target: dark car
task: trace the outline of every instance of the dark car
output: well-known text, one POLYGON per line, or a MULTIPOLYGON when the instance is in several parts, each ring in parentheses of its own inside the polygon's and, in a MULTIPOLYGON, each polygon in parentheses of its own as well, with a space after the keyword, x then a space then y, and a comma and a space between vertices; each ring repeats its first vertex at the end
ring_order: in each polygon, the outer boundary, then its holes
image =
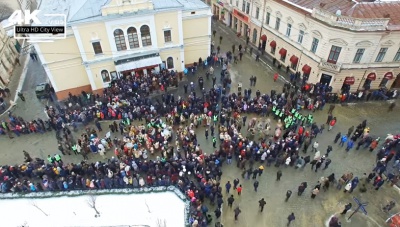
POLYGON ((41 83, 36 86, 35 92, 36 96, 38 99, 49 98, 50 94, 50 85, 47 83, 41 83))

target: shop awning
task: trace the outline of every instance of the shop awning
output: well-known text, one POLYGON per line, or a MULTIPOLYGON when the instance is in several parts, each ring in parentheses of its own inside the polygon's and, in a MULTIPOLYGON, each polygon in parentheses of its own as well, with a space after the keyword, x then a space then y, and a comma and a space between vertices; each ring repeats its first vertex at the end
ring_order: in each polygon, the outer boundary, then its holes
POLYGON ((272 41, 270 44, 270 45, 272 48, 276 48, 276 44, 277 46, 276 41, 272 41))
POLYGON ((311 72, 311 67, 309 65, 305 64, 302 69, 303 73, 306 74, 310 74, 311 72))
POLYGON ((260 39, 260 40, 265 41, 267 41, 267 36, 265 34, 261 36, 260 39))
POLYGON ((292 55, 290 59, 290 62, 295 65, 297 65, 299 59, 297 59, 299 58, 294 55, 292 55))
POLYGON ((389 79, 387 80, 392 80, 394 77, 392 72, 387 72, 384 76, 384 78, 389 79))
POLYGON ((344 81, 344 84, 351 85, 353 85, 355 82, 355 78, 353 77, 346 77, 344 81))
POLYGON ((287 52, 288 51, 284 48, 281 48, 279 52, 280 55, 282 56, 286 56, 287 52))
POLYGON ((120 72, 125 71, 133 70, 135 69, 144 68, 148 66, 152 66, 157 65, 162 63, 162 61, 160 57, 158 56, 155 57, 147 58, 129 62, 121 64, 115 66, 116 70, 120 72))
POLYGON ((375 73, 371 73, 367 75, 367 79, 373 81, 377 80, 376 79, 376 74, 375 73))

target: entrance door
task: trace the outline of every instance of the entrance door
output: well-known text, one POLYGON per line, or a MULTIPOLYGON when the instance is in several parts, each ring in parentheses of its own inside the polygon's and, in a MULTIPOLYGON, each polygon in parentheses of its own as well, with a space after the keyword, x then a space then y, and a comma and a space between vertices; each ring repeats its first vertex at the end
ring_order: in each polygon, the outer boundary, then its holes
POLYGON ((229 13, 229 27, 233 26, 232 25, 232 15, 233 14, 229 13))
POLYGON ((262 48, 265 52, 266 46, 266 41, 262 41, 262 48))
POLYGON ((253 32, 253 37, 252 42, 255 43, 256 43, 257 39, 257 29, 254 29, 253 32))
POLYGON ((323 84, 327 84, 325 85, 330 86, 331 80, 332 80, 332 76, 327 74, 322 74, 321 76, 320 83, 323 84))
POLYGON ((238 20, 235 16, 234 18, 234 29, 237 33, 238 27, 238 20))
POLYGON ((247 39, 248 35, 248 25, 246 24, 244 24, 244 29, 242 35, 244 32, 244 35, 247 39))

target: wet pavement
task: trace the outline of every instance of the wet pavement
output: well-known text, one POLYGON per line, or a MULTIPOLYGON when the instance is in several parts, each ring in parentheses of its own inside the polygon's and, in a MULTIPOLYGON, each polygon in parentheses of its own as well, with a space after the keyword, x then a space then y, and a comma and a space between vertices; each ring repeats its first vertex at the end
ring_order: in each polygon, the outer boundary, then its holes
MULTIPOLYGON (((243 191, 241 197, 234 193, 235 199, 234 206, 239 206, 242 211, 237 222, 234 221, 233 211, 224 203, 223 208, 223 213, 220 221, 226 226, 254 227, 263 226, 286 226, 288 215, 293 211, 297 219, 290 226, 322 227, 331 215, 341 211, 345 203, 352 202, 354 208, 353 195, 364 202, 369 202, 367 207, 368 215, 356 214, 350 223, 346 222, 344 217, 340 217, 343 226, 361 227, 374 226, 385 226, 384 222, 389 216, 380 211, 381 206, 391 200, 399 198, 399 192, 385 184, 378 192, 370 188, 366 193, 360 193, 357 188, 352 194, 344 193, 331 187, 327 192, 321 191, 314 200, 310 198, 311 190, 322 176, 329 176, 333 171, 338 179, 344 172, 353 172, 355 177, 371 171, 374 165, 376 152, 371 152, 364 150, 346 152, 343 147, 333 144, 333 150, 330 155, 332 162, 328 169, 316 172, 311 171, 309 166, 302 170, 281 167, 283 174, 281 181, 275 182, 277 168, 273 166, 265 168, 263 175, 259 178, 260 185, 256 193, 253 189, 253 180, 245 180, 241 178, 241 174, 234 161, 231 166, 224 165, 221 183, 223 187, 227 181, 239 178, 243 187, 243 191), (297 196, 297 188, 300 183, 307 181, 309 186, 303 196, 297 196), (267 203, 262 214, 258 209, 258 201, 264 197, 267 203), (292 190, 293 194, 288 202, 284 202, 286 190, 292 190)), ((389 104, 385 102, 376 102, 345 106, 337 105, 334 111, 334 115, 339 120, 331 132, 326 131, 316 138, 320 145, 321 154, 325 152, 328 145, 332 145, 335 135, 339 132, 345 133, 352 125, 356 126, 366 118, 372 135, 376 136, 385 137, 387 133, 400 133, 398 118, 399 108, 391 112, 387 112, 389 104)), ((37 134, 25 135, 11 140, 4 136, 0 136, 1 155, 0 164, 8 164, 21 163, 23 159, 22 150, 26 150, 34 157, 46 158, 48 154, 53 155, 58 151, 54 132, 49 132, 44 135, 37 134)), ((247 53, 237 65, 233 65, 230 71, 233 83, 231 90, 236 92, 238 83, 242 83, 244 88, 249 88, 249 79, 251 75, 257 76, 257 84, 252 89, 252 94, 259 90, 263 93, 270 93, 271 88, 280 92, 285 81, 283 76, 275 83, 272 77, 277 70, 266 62, 255 62, 254 57, 247 53)), ((28 62, 28 73, 23 89, 26 94, 26 102, 19 101, 13 112, 17 115, 27 119, 45 118, 44 110, 47 100, 38 100, 34 95, 34 88, 38 82, 45 80, 43 68, 36 62, 28 62)), ((221 33, 224 37, 221 47, 222 52, 231 50, 233 43, 238 44, 244 42, 235 36, 230 35, 228 28, 222 28, 216 26, 217 33, 214 41, 218 44, 221 33)), ((213 152, 212 143, 204 138, 204 128, 198 128, 199 143, 206 153, 213 152)), ((197 82, 199 75, 204 77, 206 88, 210 88, 212 84, 211 78, 207 81, 204 70, 200 67, 198 72, 194 75, 188 75, 186 83, 197 82)), ((318 124, 326 123, 327 109, 313 113, 315 120, 318 124)), ((68 155, 63 158, 65 162, 78 162, 82 160, 82 156, 68 155)), ((184 95, 182 82, 179 89, 172 91, 176 97, 184 95)), ((101 160, 99 156, 90 154, 90 161, 101 160)), ((215 73, 218 81, 221 68, 215 67, 215 73)), ((83 131, 82 126, 75 134, 76 138, 83 131)), ((103 128, 108 128, 108 124, 104 121, 103 128)), ((397 206, 393 212, 399 211, 397 206)), ((215 209, 210 207, 210 212, 215 209)), ((111 157, 111 151, 107 155, 111 157)), ((351 214, 350 210, 347 217, 351 214)))

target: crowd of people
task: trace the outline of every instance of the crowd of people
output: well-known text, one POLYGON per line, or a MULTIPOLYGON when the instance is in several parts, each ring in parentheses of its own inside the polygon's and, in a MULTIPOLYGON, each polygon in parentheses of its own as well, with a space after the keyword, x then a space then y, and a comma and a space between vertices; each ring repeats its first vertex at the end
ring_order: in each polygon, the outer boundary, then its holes
MULTIPOLYGON (((175 185, 189 196, 191 203, 190 221, 193 227, 207 226, 211 221, 210 211, 206 204, 216 205, 214 213, 217 220, 221 215, 221 208, 226 196, 229 208, 233 206, 234 199, 230 192, 230 182, 225 183, 225 194, 220 183, 223 163, 230 165, 235 159, 237 168, 242 169, 242 179, 253 179, 256 192, 264 169, 270 166, 303 169, 310 163, 311 170, 317 172, 320 168, 327 169, 332 162, 329 156, 334 148, 330 145, 325 153, 319 149, 318 137, 327 126, 330 131, 338 120, 333 116, 334 105, 329 106, 327 122, 319 125, 313 119, 312 112, 323 110, 327 100, 324 88, 315 87, 311 93, 309 89, 299 89, 287 83, 281 92, 271 91, 269 95, 257 90, 253 95, 251 87, 237 92, 230 92, 228 87, 220 87, 192 89, 187 97, 176 97, 171 93, 162 93, 160 98, 149 99, 148 94, 156 90, 166 91, 171 84, 176 85, 181 75, 164 71, 157 76, 125 76, 116 80, 101 94, 94 95, 83 92, 81 96, 70 95, 65 107, 57 105, 45 107, 49 120, 36 119, 29 122, 9 112, 9 121, 3 121, 0 127, 0 134, 8 134, 10 138, 24 134, 56 131, 59 152, 53 156, 49 155, 46 160, 31 156, 28 151, 23 151, 25 163, 18 165, 3 165, 0 171, 1 193, 23 193, 45 191, 93 190, 101 189, 175 185), (205 128, 204 138, 211 140, 214 150, 206 150, 200 145, 196 131, 200 126, 205 128), (83 155, 83 161, 79 163, 68 163, 63 161, 65 155, 83 155), (74 138, 72 131, 77 130, 77 123, 82 123, 86 128, 79 138, 74 138), (122 134, 113 138, 109 132, 105 137, 99 136, 104 126, 103 120, 107 120, 108 130, 115 135, 122 134), (103 161, 89 162, 91 153, 104 157, 103 161), (278 122, 273 124, 272 118, 278 122), (308 154, 311 147, 312 155, 308 154), (112 155, 105 154, 112 151, 112 155)), ((366 184, 372 181, 376 191, 384 184, 382 173, 387 173, 387 165, 391 160, 395 160, 395 166, 399 166, 400 154, 392 151, 399 139, 385 140, 383 148, 378 151, 376 168, 369 175, 355 176, 351 173, 344 173, 338 180, 334 173, 321 178, 311 190, 311 198, 315 199, 321 190, 327 191, 333 184, 338 189, 351 193, 361 183, 360 190, 366 191, 366 184)), ((350 127, 347 133, 338 133, 334 139, 334 143, 338 143, 350 152, 357 143, 357 149, 375 150, 378 146, 379 139, 371 136, 366 120, 356 127, 350 127)), ((229 58, 215 53, 205 60, 210 63, 198 63, 207 67, 215 60, 222 61, 221 66, 230 64, 229 58)), ((240 195, 242 188, 239 177, 233 181, 233 187, 240 195)), ((299 185, 297 195, 301 196, 308 187, 308 182, 303 182, 299 185)), ((399 176, 389 172, 387 179, 393 184, 397 183, 399 176)), ((235 206, 234 211, 236 221, 241 213, 239 206, 235 206)), ((277 181, 282 177, 282 172, 278 170, 277 181)), ((256 77, 252 77, 251 85, 256 83, 256 77)), ((287 191, 287 202, 292 193, 287 191)), ((290 218, 289 223, 294 220, 294 214, 290 218)), ((221 75, 225 75, 226 65, 221 75)))

